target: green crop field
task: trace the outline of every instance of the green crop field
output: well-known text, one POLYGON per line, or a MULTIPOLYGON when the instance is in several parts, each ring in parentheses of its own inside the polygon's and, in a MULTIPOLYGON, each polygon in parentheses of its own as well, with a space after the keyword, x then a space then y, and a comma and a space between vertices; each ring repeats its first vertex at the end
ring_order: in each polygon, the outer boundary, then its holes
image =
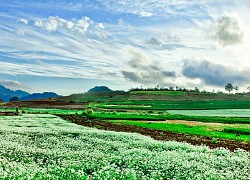
POLYGON ((197 101, 154 101, 148 100, 150 101, 124 101, 118 102, 120 101, 114 102, 106 102, 98 105, 96 106, 100 108, 111 109, 125 109, 132 110, 130 109, 141 110, 200 110, 221 109, 250 109, 250 101, 232 101, 228 100, 226 101, 222 100, 218 100, 202 101, 201 100, 197 101))
POLYGON ((244 124, 250 124, 250 119, 249 117, 245 118, 241 117, 223 117, 203 116, 191 116, 175 114, 166 114, 159 113, 161 114, 146 113, 146 114, 135 112, 136 113, 125 112, 127 113, 119 112, 99 112, 97 111, 92 114, 88 115, 93 118, 104 119, 113 119, 132 120, 145 120, 156 121, 175 120, 179 120, 194 121, 205 122, 218 123, 233 124, 237 123, 244 124))
POLYGON ((103 131, 91 128, 83 127, 63 120, 55 116, 47 114, 27 114, 22 116, 10 116, 8 117, 0 116, 0 120, 1 124, 0 129, 0 179, 8 180, 37 179, 35 180, 50 179, 111 179, 187 179, 218 179, 222 180, 249 179, 250 163, 250 156, 249 152, 238 149, 234 153, 222 148, 212 150, 204 146, 195 146, 185 143, 156 141, 148 137, 133 133, 103 131))
POLYGON ((210 125, 198 125, 178 124, 173 124, 165 122, 151 122, 141 121, 121 120, 110 120, 110 122, 114 123, 130 125, 146 128, 160 130, 164 130, 173 132, 189 134, 194 135, 205 136, 219 138, 231 139, 235 140, 246 141, 250 142, 250 124, 243 124, 225 125, 227 124, 216 125, 216 126, 212 124, 210 125), (237 132, 241 133, 240 137, 236 137, 235 134, 237 132))
POLYGON ((250 117, 250 109, 221 109, 217 110, 168 110, 167 112, 171 114, 178 114, 192 116, 215 116, 232 117, 250 117))

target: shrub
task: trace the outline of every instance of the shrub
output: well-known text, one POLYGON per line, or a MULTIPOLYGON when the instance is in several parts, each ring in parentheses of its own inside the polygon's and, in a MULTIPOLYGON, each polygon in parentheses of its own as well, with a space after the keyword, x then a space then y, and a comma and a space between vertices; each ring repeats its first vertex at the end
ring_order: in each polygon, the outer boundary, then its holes
POLYGON ((216 138, 212 138, 211 143, 217 143, 218 142, 216 138))

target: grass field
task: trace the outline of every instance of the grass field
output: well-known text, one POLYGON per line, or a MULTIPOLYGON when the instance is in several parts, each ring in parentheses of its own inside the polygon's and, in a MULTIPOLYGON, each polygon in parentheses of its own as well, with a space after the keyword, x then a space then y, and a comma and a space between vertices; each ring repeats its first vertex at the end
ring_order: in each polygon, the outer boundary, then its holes
POLYGON ((231 101, 229 100, 225 101, 221 100, 203 101, 202 100, 196 101, 154 101, 148 100, 150 101, 128 101, 106 102, 98 105, 96 106, 100 108, 111 109, 125 109, 132 110, 130 109, 139 110, 202 110, 221 109, 250 109, 250 105, 249 101, 231 101))
POLYGON ((217 110, 168 110, 167 112, 171 114, 177 114, 191 116, 214 116, 231 117, 250 117, 250 109, 221 109, 217 110))
POLYGON ((207 123, 202 125, 197 125, 179 124, 175 124, 164 122, 149 122, 141 121, 121 120, 110 120, 110 122, 114 123, 130 125, 146 128, 154 129, 159 130, 164 130, 173 132, 189 134, 194 135, 205 136, 217 138, 233 139, 234 140, 246 141, 250 142, 250 124, 243 124, 245 125, 239 124, 229 125, 223 124, 217 125, 207 123), (235 136, 236 131, 242 134, 238 137, 235 136))
POLYGON ((224 180, 249 179, 250 163, 250 154, 242 150, 238 150, 233 153, 223 148, 212 150, 203 146, 194 146, 184 143, 157 141, 147 137, 137 134, 112 132, 83 127, 70 123, 52 115, 44 114, 37 115, 33 114, 26 114, 28 115, 9 117, 0 116, 0 150, 0 179, 12 180, 32 179, 40 180, 45 179, 129 179, 197 179, 217 179, 224 180))
POLYGON ((133 120, 148 120, 152 121, 152 120, 156 121, 175 120, 180 120, 195 121, 204 122, 219 123, 232 124, 236 123, 245 124, 250 124, 250 118, 234 117, 221 117, 201 116, 191 116, 175 114, 150 114, 146 113, 146 114, 135 112, 136 113, 125 112, 127 113, 117 112, 93 112, 95 113, 88 115, 93 118, 106 119, 114 119, 133 120))

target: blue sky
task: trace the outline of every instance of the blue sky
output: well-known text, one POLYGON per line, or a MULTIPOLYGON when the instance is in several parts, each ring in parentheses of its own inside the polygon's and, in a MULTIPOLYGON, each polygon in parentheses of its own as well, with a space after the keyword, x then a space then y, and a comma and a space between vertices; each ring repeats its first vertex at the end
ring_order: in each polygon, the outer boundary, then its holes
POLYGON ((29 0, 24 1, 18 0, 1 0, 0 6, 0 84, 13 89, 20 89, 31 92, 54 91, 63 95, 84 92, 96 85, 106 85, 113 89, 127 89, 140 86, 149 87, 158 85, 165 86, 178 86, 191 88, 198 87, 202 89, 223 89, 227 82, 231 82, 239 87, 241 91, 246 91, 246 87, 250 86, 250 62, 249 58, 250 42, 250 4, 248 0, 230 0, 226 1, 206 0, 132 0, 66 0, 62 1, 44 0, 39 1, 29 0))

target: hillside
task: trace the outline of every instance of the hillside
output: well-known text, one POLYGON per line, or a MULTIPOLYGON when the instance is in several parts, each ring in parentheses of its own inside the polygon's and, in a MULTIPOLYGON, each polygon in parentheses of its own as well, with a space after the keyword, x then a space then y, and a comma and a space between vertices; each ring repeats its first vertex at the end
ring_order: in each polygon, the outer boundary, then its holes
POLYGON ((129 92, 117 91, 112 91, 110 92, 98 92, 78 94, 73 94, 69 96, 59 97, 58 100, 66 102, 94 102, 117 101, 208 101, 212 100, 239 101, 250 101, 250 95, 248 94, 228 94, 206 93, 193 92, 171 91, 133 91, 129 92))
POLYGON ((43 93, 34 93, 27 96, 21 97, 20 100, 24 101, 33 100, 40 99, 55 98, 59 97, 59 95, 55 93, 51 92, 45 92, 43 93))
POLYGON ((107 92, 111 92, 113 91, 109 88, 105 86, 96 86, 93 88, 89 89, 88 93, 96 93, 107 92))
POLYGON ((9 101, 9 99, 16 96, 16 97, 21 98, 21 97, 30 95, 29 93, 21 90, 18 90, 14 91, 4 87, 5 86, 0 85, 0 98, 5 102, 9 101))

